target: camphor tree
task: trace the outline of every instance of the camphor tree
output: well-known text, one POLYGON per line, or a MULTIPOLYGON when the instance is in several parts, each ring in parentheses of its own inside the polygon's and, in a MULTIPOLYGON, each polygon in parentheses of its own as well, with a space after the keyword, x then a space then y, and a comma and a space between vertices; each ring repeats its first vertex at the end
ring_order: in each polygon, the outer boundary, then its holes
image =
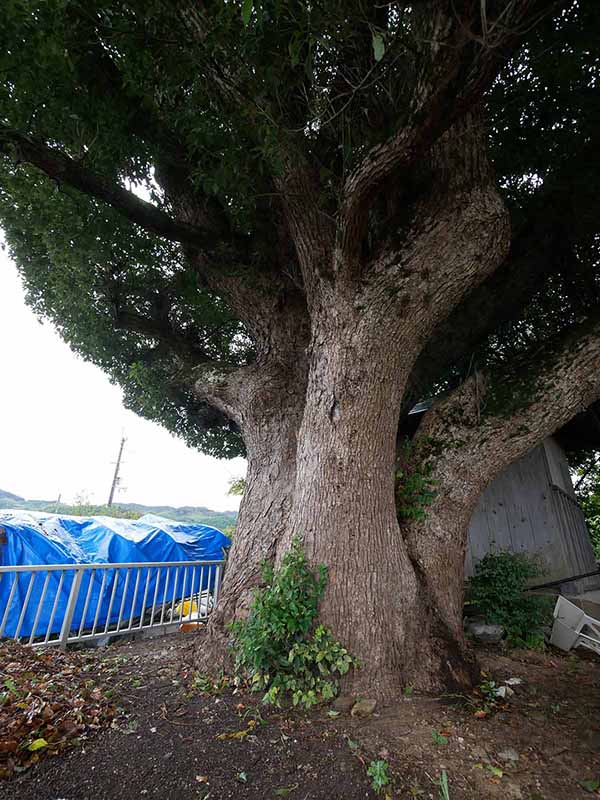
POLYGON ((510 463, 600 395, 594 194, 582 187, 594 121, 594 11, 536 0, 393 3, 332 2, 76 2, 12 3, 3 31, 0 150, 3 154, 0 205, 9 245, 25 276, 33 305, 56 321, 68 340, 125 386, 129 404, 214 452, 239 452, 242 437, 249 462, 247 489, 214 632, 246 608, 261 558, 278 558, 298 534, 310 559, 330 568, 320 617, 363 664, 351 679, 355 689, 388 698, 407 682, 427 690, 470 683, 475 673, 466 656, 461 627, 463 564, 469 518, 482 488, 510 463), (398 420, 416 398, 444 389, 411 441, 405 472, 435 488, 424 512, 406 490, 397 516, 395 468, 398 420))

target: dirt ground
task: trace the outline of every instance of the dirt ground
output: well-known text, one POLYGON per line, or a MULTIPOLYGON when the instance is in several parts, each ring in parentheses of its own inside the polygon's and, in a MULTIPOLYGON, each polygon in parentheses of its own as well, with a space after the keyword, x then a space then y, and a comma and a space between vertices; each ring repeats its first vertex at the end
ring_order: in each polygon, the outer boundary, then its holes
POLYGON ((229 686, 213 688, 207 693, 190 687, 190 675, 181 672, 181 658, 190 645, 190 635, 180 634, 160 639, 117 644, 95 653, 98 685, 121 708, 111 727, 89 734, 68 751, 45 759, 21 774, 0 783, 0 800, 102 800, 106 798, 195 800, 242 799, 339 800, 384 797, 462 800, 497 798, 532 800, 576 800, 600 795, 593 782, 600 780, 600 659, 581 651, 574 655, 480 649, 478 654, 492 684, 470 697, 422 697, 410 693, 393 707, 379 708, 363 719, 354 718, 345 709, 320 708, 309 713, 264 707, 257 696, 237 695, 229 686), (366 770, 372 760, 388 761, 392 784, 377 796, 366 770), (437 785, 444 771, 448 781, 448 795, 437 785), (493 695, 500 688, 506 699, 493 695))

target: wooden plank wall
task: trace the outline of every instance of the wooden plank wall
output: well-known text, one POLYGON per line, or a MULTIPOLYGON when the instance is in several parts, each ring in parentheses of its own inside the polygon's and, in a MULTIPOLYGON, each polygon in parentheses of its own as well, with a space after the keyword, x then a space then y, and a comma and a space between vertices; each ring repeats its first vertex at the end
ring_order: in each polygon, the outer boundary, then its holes
MULTIPOLYGON (((527 553, 537 558, 544 571, 546 580, 552 580, 595 569, 595 559, 582 512, 575 499, 567 463, 563 451, 554 439, 550 438, 523 458, 508 468, 483 494, 472 518, 465 566, 466 576, 472 574, 475 565, 487 552, 503 550, 527 553)), ((586 589, 598 583, 586 581, 586 589)))

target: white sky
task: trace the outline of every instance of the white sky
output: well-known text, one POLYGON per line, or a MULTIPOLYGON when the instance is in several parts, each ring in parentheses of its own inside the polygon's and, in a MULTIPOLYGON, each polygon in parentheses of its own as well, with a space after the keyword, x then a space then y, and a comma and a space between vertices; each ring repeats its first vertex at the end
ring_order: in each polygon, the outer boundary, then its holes
POLYGON ((116 501, 152 504, 204 506, 214 510, 236 509, 240 498, 227 496, 228 480, 245 474, 246 467, 244 459, 218 460, 191 449, 158 425, 140 418, 123 408, 121 389, 112 385, 100 369, 82 360, 63 342, 50 324, 41 324, 24 302, 24 294, 16 268, 4 251, 0 253, 0 488, 30 499, 54 500, 61 492, 63 502, 72 502, 79 493, 85 493, 92 502, 103 503, 107 501, 121 434, 127 437, 121 474, 123 488, 116 496, 116 501))

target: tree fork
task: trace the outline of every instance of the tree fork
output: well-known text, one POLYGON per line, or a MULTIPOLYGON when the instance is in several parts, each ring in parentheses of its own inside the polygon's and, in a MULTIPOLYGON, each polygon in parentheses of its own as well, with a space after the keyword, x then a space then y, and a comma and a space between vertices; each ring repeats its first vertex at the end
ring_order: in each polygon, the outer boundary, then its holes
POLYGON ((402 533, 424 588, 439 614, 440 623, 460 648, 464 648, 462 622, 465 556, 470 520, 481 493, 502 471, 600 396, 600 376, 596 367, 600 356, 600 325, 591 319, 580 325, 580 337, 576 344, 570 336, 561 344, 552 343, 545 352, 536 354, 536 366, 528 364, 520 377, 527 390, 515 409, 492 413, 489 409, 493 389, 483 376, 474 376, 466 381, 450 396, 441 400, 425 415, 414 441, 429 442, 434 451, 431 457, 431 479, 435 484, 435 495, 422 521, 414 520, 401 524, 402 533), (525 372, 535 372, 534 382, 525 372))

